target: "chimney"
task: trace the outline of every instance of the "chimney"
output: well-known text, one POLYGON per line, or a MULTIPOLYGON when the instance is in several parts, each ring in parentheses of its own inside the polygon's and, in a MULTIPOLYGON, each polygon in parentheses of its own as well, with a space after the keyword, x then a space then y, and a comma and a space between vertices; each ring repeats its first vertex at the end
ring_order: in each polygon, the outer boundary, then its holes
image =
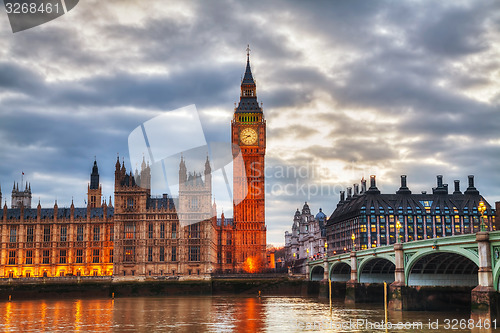
POLYGON ((469 175, 468 178, 468 187, 464 193, 464 194, 479 195, 479 191, 475 188, 474 183, 474 177, 473 175, 469 175))
POLYGON ((380 194, 380 192, 376 186, 376 177, 375 175, 371 175, 370 178, 370 187, 366 193, 373 194, 380 194))
POLYGON ((347 199, 350 199, 352 196, 352 189, 351 187, 347 187, 347 199))
POLYGON ((454 190, 453 194, 461 194, 460 187, 460 180, 454 180, 454 190))
POLYGON ((401 175, 401 185, 400 189, 395 193, 400 194, 411 194, 411 192, 407 186, 407 176, 405 175, 401 175))
POLYGON ((345 191, 340 191, 340 200, 341 202, 345 201, 345 191))
POLYGON ((442 175, 438 175, 437 178, 437 186, 438 188, 442 188, 443 186, 443 177, 442 175))
POLYGON ((354 188, 354 194, 355 196, 359 195, 359 184, 353 184, 354 188))
POLYGON ((366 192, 367 188, 366 185, 366 179, 363 178, 361 181, 361 193, 362 193, 366 192))

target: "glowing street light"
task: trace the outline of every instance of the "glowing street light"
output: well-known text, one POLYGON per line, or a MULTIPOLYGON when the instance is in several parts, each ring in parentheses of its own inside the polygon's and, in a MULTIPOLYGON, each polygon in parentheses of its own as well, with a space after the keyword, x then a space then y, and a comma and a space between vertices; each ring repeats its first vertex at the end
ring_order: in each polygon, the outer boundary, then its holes
POLYGON ((355 243, 355 239, 356 239, 354 232, 351 237, 353 244, 353 251, 355 251, 355 245, 356 247, 355 243))
POLYGON ((480 225, 481 231, 485 231, 486 230, 486 226, 484 220, 484 213, 486 210, 487 209, 483 201, 481 200, 479 203, 478 210, 481 215, 481 221, 480 225))

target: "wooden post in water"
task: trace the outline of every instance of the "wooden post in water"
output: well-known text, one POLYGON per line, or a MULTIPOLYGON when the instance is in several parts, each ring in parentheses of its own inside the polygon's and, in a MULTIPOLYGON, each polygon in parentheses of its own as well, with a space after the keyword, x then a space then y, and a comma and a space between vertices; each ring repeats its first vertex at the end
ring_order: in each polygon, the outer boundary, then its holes
POLYGON ((387 282, 384 282, 384 304, 385 322, 385 329, 386 333, 388 332, 388 314, 387 297, 387 282))
POLYGON ((330 314, 332 314, 332 292, 331 279, 330 276, 328 280, 329 284, 329 302, 330 310, 330 314))

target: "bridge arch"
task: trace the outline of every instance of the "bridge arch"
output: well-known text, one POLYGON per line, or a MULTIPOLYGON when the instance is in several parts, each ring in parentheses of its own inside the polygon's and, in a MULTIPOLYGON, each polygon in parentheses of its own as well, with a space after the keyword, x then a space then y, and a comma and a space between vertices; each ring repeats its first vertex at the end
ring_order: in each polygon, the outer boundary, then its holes
POLYGON ((349 281, 350 279, 351 267, 348 263, 340 261, 335 263, 330 266, 330 270, 329 275, 331 281, 338 282, 342 282, 349 281))
POLYGON ((493 273, 492 271, 493 277, 493 283, 494 287, 497 292, 500 291, 500 261, 497 261, 494 267, 493 268, 493 273))
POLYGON ((376 256, 378 257, 367 258, 363 260, 359 266, 358 271, 358 281, 361 283, 381 283, 386 282, 391 283, 395 281, 395 263, 394 258, 385 256, 376 256))
POLYGON ((416 258, 412 258, 408 262, 405 268, 405 274, 407 286, 478 286, 478 263, 474 259, 474 255, 469 255, 465 256, 463 251, 434 251, 421 252, 416 258))
POLYGON ((324 274, 324 267, 321 265, 316 265, 311 268, 310 276, 310 280, 313 281, 319 281, 323 280, 324 274))

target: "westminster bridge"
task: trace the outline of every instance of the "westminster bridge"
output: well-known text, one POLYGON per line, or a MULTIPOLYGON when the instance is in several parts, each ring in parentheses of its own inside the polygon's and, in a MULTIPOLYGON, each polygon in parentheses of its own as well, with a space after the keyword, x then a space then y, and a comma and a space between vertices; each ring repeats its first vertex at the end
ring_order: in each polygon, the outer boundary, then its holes
MULTIPOLYGON (((466 290, 470 299, 473 317, 494 318, 498 316, 500 296, 500 231, 486 232, 473 234, 461 235, 401 243, 345 253, 309 261, 307 265, 307 273, 310 280, 336 287, 341 282, 345 283, 345 299, 347 303, 365 302, 368 294, 378 294, 373 287, 385 283, 389 284, 389 307, 394 310, 413 310, 420 309, 414 305, 424 298, 426 302, 438 299, 441 290, 466 290), (418 296, 418 294, 423 288, 435 295, 418 296)), ((450 302, 449 294, 444 297, 450 302)))

